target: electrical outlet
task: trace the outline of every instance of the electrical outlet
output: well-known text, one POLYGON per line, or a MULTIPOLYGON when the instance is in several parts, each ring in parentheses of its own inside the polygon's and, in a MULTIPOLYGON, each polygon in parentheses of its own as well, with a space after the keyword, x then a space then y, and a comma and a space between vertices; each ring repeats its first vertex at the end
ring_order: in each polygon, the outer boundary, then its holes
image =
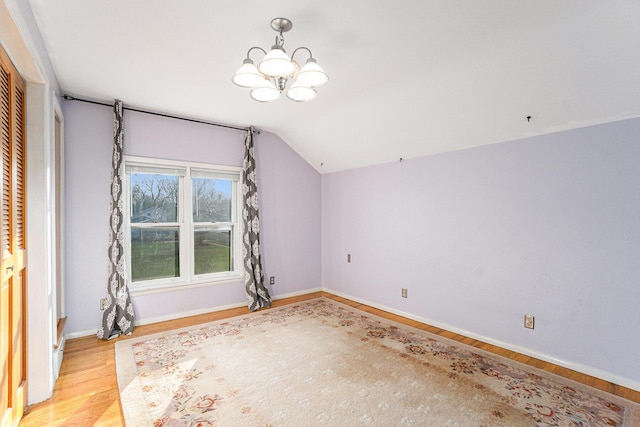
POLYGON ((275 285, 275 276, 270 276, 270 280, 269 281, 270 285, 275 285))
POLYGON ((103 311, 106 309, 107 300, 106 298, 102 298, 101 300, 100 298, 100 310, 103 311))
POLYGON ((350 263, 351 263, 351 254, 347 254, 347 262, 350 263))
POLYGON ((402 288, 402 298, 407 298, 407 288, 402 288))
POLYGON ((525 314, 524 317, 524 327, 530 329, 534 329, 534 315, 529 314, 525 314))

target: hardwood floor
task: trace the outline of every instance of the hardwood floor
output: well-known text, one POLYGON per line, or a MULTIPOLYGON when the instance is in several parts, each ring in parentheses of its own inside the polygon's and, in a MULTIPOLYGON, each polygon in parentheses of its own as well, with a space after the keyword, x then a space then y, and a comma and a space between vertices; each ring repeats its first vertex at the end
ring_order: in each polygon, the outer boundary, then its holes
MULTIPOLYGON (((44 402, 28 407, 26 413, 19 426, 120 426, 124 425, 116 379, 114 342, 118 340, 106 341, 98 340, 94 335, 70 340, 66 343, 60 375, 55 387, 52 398, 44 402)), ((273 307, 277 307, 321 296, 327 297, 344 304, 379 316, 467 344, 571 379, 632 401, 640 403, 640 392, 623 387, 530 357, 465 337, 324 292, 317 292, 301 296, 274 301, 273 307)), ((248 313, 248 308, 242 307, 149 325, 138 326, 132 337, 120 337, 121 340, 223 319, 248 313)))

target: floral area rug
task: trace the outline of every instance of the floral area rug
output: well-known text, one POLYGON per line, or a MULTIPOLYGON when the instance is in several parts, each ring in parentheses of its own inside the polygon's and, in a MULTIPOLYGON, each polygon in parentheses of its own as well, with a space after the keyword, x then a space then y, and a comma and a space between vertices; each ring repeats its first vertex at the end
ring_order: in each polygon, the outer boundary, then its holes
POLYGON ((312 300, 184 329, 116 342, 116 368, 123 410, 127 426, 494 426, 640 426, 640 405, 616 397, 477 349, 371 315, 324 298, 312 300))

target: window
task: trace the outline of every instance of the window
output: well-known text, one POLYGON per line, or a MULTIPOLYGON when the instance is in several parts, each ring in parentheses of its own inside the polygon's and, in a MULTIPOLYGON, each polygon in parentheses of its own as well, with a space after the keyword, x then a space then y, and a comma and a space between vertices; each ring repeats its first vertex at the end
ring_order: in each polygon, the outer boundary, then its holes
POLYGON ((141 158, 125 157, 125 197, 126 203, 125 234, 128 278, 132 292, 172 287, 201 285, 219 281, 241 279, 241 241, 239 168, 141 158))

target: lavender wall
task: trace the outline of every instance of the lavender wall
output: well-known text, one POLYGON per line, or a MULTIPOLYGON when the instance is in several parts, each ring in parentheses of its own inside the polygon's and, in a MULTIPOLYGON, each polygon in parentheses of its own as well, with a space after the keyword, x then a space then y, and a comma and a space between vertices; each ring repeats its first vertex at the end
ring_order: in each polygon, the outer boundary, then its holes
POLYGON ((640 138, 640 118, 411 160, 324 175, 322 179, 322 245, 323 287, 347 296, 531 354, 638 389, 640 385, 640 138), (523 327, 523 314, 535 314, 536 326, 532 331, 523 327), (401 298, 402 287, 408 288, 408 299, 401 298), (346 263, 346 253, 352 254, 352 263, 346 263))
MULTIPOLYGON (((106 295, 108 218, 110 166, 112 139, 112 113, 110 108, 77 102, 64 102, 66 149, 65 155, 66 229, 66 283, 67 333, 80 334, 97 329, 102 319, 98 301, 106 295)), ((263 131, 255 139, 260 192, 263 264, 266 276, 276 276, 276 285, 268 288, 275 298, 315 290, 321 286, 320 205, 320 175, 277 136, 263 131)), ((133 112, 125 111, 125 153, 129 155, 242 166, 244 134, 238 131, 133 112)), ((206 311, 245 302, 244 283, 238 282, 161 293, 133 296, 133 302, 138 322, 166 318, 178 317, 182 314, 206 311)))
MULTIPOLYGON (((263 250, 266 274, 277 276, 277 286, 269 288, 276 297, 310 291, 322 285, 328 290, 550 360, 638 389, 640 385, 640 309, 640 270, 637 265, 640 252, 640 194, 638 190, 640 155, 640 119, 636 119, 422 158, 321 176, 275 135, 265 132, 256 137, 261 203, 263 250), (522 327, 524 312, 536 315, 536 329, 528 330, 522 327), (407 300, 400 297, 402 286, 410 290, 407 300), (346 263, 346 253, 352 254, 352 263, 346 263)), ((67 334, 95 330, 102 316, 97 303, 105 294, 109 167, 111 152, 112 121, 110 108, 65 101, 66 173, 67 334)), ((236 165, 242 162, 242 133, 217 128, 129 112, 125 113, 126 154, 236 165)), ((139 321, 213 309, 245 301, 242 282, 133 297, 139 321)))

